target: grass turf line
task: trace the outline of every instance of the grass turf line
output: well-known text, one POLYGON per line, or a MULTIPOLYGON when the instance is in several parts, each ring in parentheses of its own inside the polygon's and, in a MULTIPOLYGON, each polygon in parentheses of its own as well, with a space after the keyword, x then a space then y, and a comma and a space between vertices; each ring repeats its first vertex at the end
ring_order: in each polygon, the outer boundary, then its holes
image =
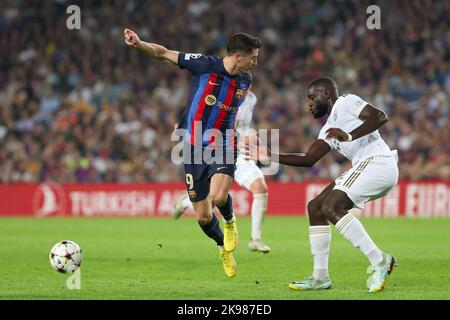
POLYGON ((246 299, 292 300, 325 299, 450 299, 449 253, 450 241, 450 218, 408 218, 360 219, 377 245, 382 249, 397 256, 400 264, 391 277, 386 290, 377 294, 368 294, 366 287, 368 261, 359 250, 354 248, 333 229, 330 259, 330 275, 334 286, 332 290, 317 292, 298 292, 287 289, 288 282, 300 280, 312 272, 312 258, 310 254, 307 217, 279 217, 267 216, 264 222, 263 237, 272 250, 269 254, 249 252, 247 245, 250 234, 250 217, 238 217, 240 243, 235 253, 238 269, 237 277, 230 279, 225 277, 215 243, 203 234, 192 216, 174 220, 166 217, 148 218, 0 218, 0 299, 208 299, 223 300, 246 299), (57 242, 64 239, 70 239, 80 244, 84 253, 84 259, 81 269, 81 290, 68 290, 65 284, 67 277, 51 269, 48 260, 49 249, 57 242))

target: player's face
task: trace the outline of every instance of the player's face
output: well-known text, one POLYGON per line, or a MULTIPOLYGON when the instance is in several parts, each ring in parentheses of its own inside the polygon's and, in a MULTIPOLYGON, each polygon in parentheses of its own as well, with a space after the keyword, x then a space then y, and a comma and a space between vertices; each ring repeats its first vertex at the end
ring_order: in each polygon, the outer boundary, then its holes
POLYGON ((238 66, 239 69, 243 71, 250 71, 253 67, 257 65, 257 60, 259 52, 259 49, 253 49, 252 53, 248 54, 239 54, 238 52, 238 55, 236 59, 238 66))
POLYGON ((318 88, 313 86, 308 89, 309 107, 310 111, 313 115, 316 118, 320 118, 327 114, 328 107, 328 100, 326 96, 326 93, 324 88, 318 88))

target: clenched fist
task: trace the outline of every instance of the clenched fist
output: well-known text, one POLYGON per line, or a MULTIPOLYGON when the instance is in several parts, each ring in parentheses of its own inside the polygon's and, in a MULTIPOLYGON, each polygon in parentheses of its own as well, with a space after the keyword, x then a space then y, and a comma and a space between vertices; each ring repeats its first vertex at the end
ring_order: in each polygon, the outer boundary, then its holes
POLYGON ((125 43, 130 46, 134 47, 138 47, 141 41, 137 34, 133 31, 127 28, 125 28, 124 31, 125 43))

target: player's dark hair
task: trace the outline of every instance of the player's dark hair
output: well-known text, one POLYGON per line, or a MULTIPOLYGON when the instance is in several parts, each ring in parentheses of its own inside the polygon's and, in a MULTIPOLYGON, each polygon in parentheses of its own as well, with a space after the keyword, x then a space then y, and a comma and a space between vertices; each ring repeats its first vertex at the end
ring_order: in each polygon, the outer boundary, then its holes
POLYGON ((258 49, 261 45, 261 41, 259 38, 249 35, 245 33, 237 33, 232 35, 228 42, 227 47, 227 55, 231 55, 238 52, 245 54, 251 54, 254 49, 258 49))
POLYGON ((338 87, 336 82, 332 78, 326 77, 322 77, 314 80, 308 85, 308 89, 313 86, 318 87, 322 87, 329 90, 335 91, 337 97, 338 95, 338 87))

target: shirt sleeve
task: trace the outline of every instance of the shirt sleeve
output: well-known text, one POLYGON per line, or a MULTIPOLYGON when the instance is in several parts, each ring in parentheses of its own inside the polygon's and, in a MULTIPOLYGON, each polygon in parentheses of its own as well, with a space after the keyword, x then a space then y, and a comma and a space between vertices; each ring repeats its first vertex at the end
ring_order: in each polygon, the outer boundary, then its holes
POLYGON ((342 104, 342 111, 349 113, 355 117, 358 118, 362 110, 368 103, 364 100, 358 96, 353 94, 349 94, 345 96, 345 99, 342 104))
POLYGON ((331 149, 335 149, 335 147, 334 145, 331 141, 331 139, 326 139, 326 132, 330 127, 327 122, 322 128, 319 133, 318 140, 322 140, 326 142, 331 148, 331 149))
POLYGON ((208 68, 214 63, 214 57, 201 54, 197 53, 184 53, 180 52, 178 58, 178 64, 181 69, 185 69, 189 70, 192 74, 201 74, 207 72, 208 68))

